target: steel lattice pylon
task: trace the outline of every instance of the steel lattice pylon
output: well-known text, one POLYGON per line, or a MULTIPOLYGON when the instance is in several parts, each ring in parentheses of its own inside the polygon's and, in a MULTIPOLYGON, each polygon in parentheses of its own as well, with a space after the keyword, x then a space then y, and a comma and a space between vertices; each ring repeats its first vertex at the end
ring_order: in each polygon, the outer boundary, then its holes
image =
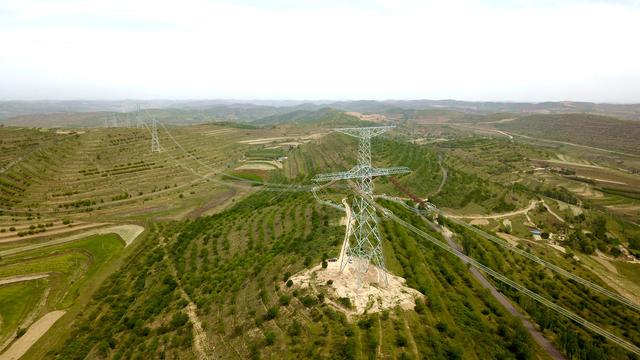
POLYGON ((144 123, 140 116, 140 108, 139 103, 136 107, 136 128, 142 128, 144 127, 144 123))
POLYGON ((151 138, 151 151, 152 153, 157 152, 161 152, 161 148, 158 136, 157 126, 155 117, 152 121, 151 133, 152 137, 151 138))
POLYGON ((348 233, 349 238, 345 245, 347 249, 347 256, 341 257, 340 271, 343 271, 347 264, 353 262, 356 270, 356 286, 361 287, 363 277, 367 272, 371 262, 382 271, 385 286, 388 285, 387 274, 382 247, 382 238, 377 225, 377 218, 375 209, 370 203, 373 199, 373 177, 411 172, 407 167, 379 168, 371 167, 371 138, 390 130, 394 126, 382 126, 378 127, 347 128, 334 129, 334 130, 359 139, 358 156, 358 164, 349 171, 325 174, 319 174, 312 179, 317 182, 354 179, 357 187, 357 192, 355 200, 352 206, 352 215, 355 224, 352 228, 352 239, 348 233))

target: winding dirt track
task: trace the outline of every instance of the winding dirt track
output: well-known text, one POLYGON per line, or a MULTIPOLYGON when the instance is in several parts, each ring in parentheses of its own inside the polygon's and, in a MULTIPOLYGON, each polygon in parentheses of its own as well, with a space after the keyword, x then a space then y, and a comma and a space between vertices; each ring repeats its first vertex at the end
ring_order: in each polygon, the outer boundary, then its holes
POLYGON ((443 165, 443 160, 442 155, 438 155, 438 162, 441 170, 442 176, 441 182, 436 190, 428 196, 430 198, 435 196, 441 192, 443 188, 446 183, 448 176, 448 172, 447 168, 443 165))
POLYGON ((494 219, 513 216, 526 213, 532 210, 537 204, 542 201, 531 200, 529 204, 526 208, 505 213, 496 214, 492 215, 457 215, 446 213, 446 216, 450 218, 461 219, 494 219))
POLYGON ((53 311, 46 314, 31 325, 24 335, 19 338, 10 346, 8 350, 0 355, 0 360, 14 360, 18 359, 27 352, 32 345, 42 336, 46 333, 49 328, 61 317, 66 313, 66 311, 59 310, 53 311))

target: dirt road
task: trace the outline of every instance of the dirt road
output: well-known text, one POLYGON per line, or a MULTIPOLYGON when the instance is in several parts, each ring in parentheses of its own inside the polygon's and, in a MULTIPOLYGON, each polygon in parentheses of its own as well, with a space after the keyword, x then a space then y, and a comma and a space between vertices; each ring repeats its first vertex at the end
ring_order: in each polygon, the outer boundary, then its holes
POLYGON ((442 174, 442 178, 438 188, 437 188, 435 192, 431 193, 428 197, 432 197, 435 196, 441 192, 443 188, 446 183, 448 175, 448 171, 446 167, 444 167, 443 162, 442 155, 438 155, 438 161, 442 174))
POLYGON ((543 199, 542 201, 543 205, 547 210, 550 214, 560 221, 560 222, 565 223, 565 220, 551 209, 546 203, 543 199))
POLYGON ((16 360, 26 353, 35 342, 48 331, 49 328, 61 317, 67 312, 59 310, 57 311, 53 311, 46 314, 31 325, 24 335, 19 338, 10 346, 8 350, 0 355, 0 360, 16 360))
POLYGON ((490 215, 457 215, 446 213, 445 215, 450 218, 461 219, 494 219, 513 216, 526 213, 534 209, 537 204, 541 202, 536 200, 531 200, 529 204, 526 208, 505 213, 496 214, 490 215))
POLYGON ((0 285, 4 285, 19 282, 34 280, 46 277, 50 275, 45 273, 45 274, 26 275, 18 276, 14 276, 0 279, 0 285))
MULTIPOLYGON (((566 359, 562 355, 535 327, 529 320, 516 309, 502 293, 498 292, 496 288, 485 278, 479 270, 474 267, 470 267, 470 271, 474 277, 479 281, 484 288, 488 289, 494 298, 510 313, 521 320, 524 326, 536 343, 542 347, 553 359, 560 360, 566 359)), ((445 227, 442 232, 449 246, 455 249, 462 251, 461 247, 451 239, 453 234, 449 229, 445 227)), ((466 264, 468 263, 467 257, 463 255, 458 257, 466 264)))

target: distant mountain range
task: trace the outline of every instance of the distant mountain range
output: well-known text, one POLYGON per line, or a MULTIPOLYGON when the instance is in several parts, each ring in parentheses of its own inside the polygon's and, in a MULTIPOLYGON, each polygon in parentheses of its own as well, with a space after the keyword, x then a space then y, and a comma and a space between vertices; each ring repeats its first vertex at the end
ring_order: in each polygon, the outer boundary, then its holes
POLYGON ((314 111, 326 108, 331 108, 347 112, 372 113, 397 116, 411 116, 411 112, 443 110, 450 110, 469 115, 485 115, 495 113, 540 114, 570 113, 575 112, 607 115, 629 120, 640 120, 640 104, 615 104, 565 101, 532 103, 522 102, 478 102, 451 100, 387 100, 383 101, 365 100, 343 101, 249 100, 163 100, 158 100, 68 101, 0 101, 0 120, 23 115, 81 112, 134 112, 138 105, 142 109, 182 110, 202 117, 226 121, 252 121, 298 111, 314 111))

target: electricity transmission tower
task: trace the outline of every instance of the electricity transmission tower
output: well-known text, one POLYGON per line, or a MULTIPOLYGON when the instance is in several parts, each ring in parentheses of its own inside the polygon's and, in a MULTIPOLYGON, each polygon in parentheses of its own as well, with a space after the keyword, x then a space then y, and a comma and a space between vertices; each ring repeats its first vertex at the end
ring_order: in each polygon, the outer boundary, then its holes
POLYGON ((154 117, 152 121, 151 133, 152 137, 151 138, 151 152, 153 153, 162 151, 161 150, 160 143, 159 141, 157 127, 156 120, 154 117))
POLYGON ((104 126, 105 128, 109 128, 109 122, 107 118, 105 118, 104 121, 104 126))
POLYGON ((137 104, 136 113, 136 128, 143 128, 144 126, 144 124, 140 116, 140 108, 139 104, 137 104))
POLYGON ((117 128, 118 126, 118 120, 116 115, 114 114, 113 113, 112 118, 113 127, 117 128))
POLYGON ((411 171, 406 167, 376 168, 371 166, 371 138, 387 131, 394 126, 381 126, 379 127, 347 128, 333 129, 339 132, 359 139, 358 156, 358 164, 349 171, 316 175, 313 180, 319 182, 341 180, 355 180, 356 192, 356 197, 352 206, 352 217, 356 223, 352 228, 353 242, 350 235, 345 245, 347 249, 346 256, 342 256, 340 268, 341 273, 348 263, 354 263, 356 272, 356 286, 360 288, 364 276, 368 271, 371 262, 382 271, 385 287, 388 282, 382 247, 382 238, 377 225, 376 209, 371 205, 373 201, 373 177, 407 173, 411 171))

